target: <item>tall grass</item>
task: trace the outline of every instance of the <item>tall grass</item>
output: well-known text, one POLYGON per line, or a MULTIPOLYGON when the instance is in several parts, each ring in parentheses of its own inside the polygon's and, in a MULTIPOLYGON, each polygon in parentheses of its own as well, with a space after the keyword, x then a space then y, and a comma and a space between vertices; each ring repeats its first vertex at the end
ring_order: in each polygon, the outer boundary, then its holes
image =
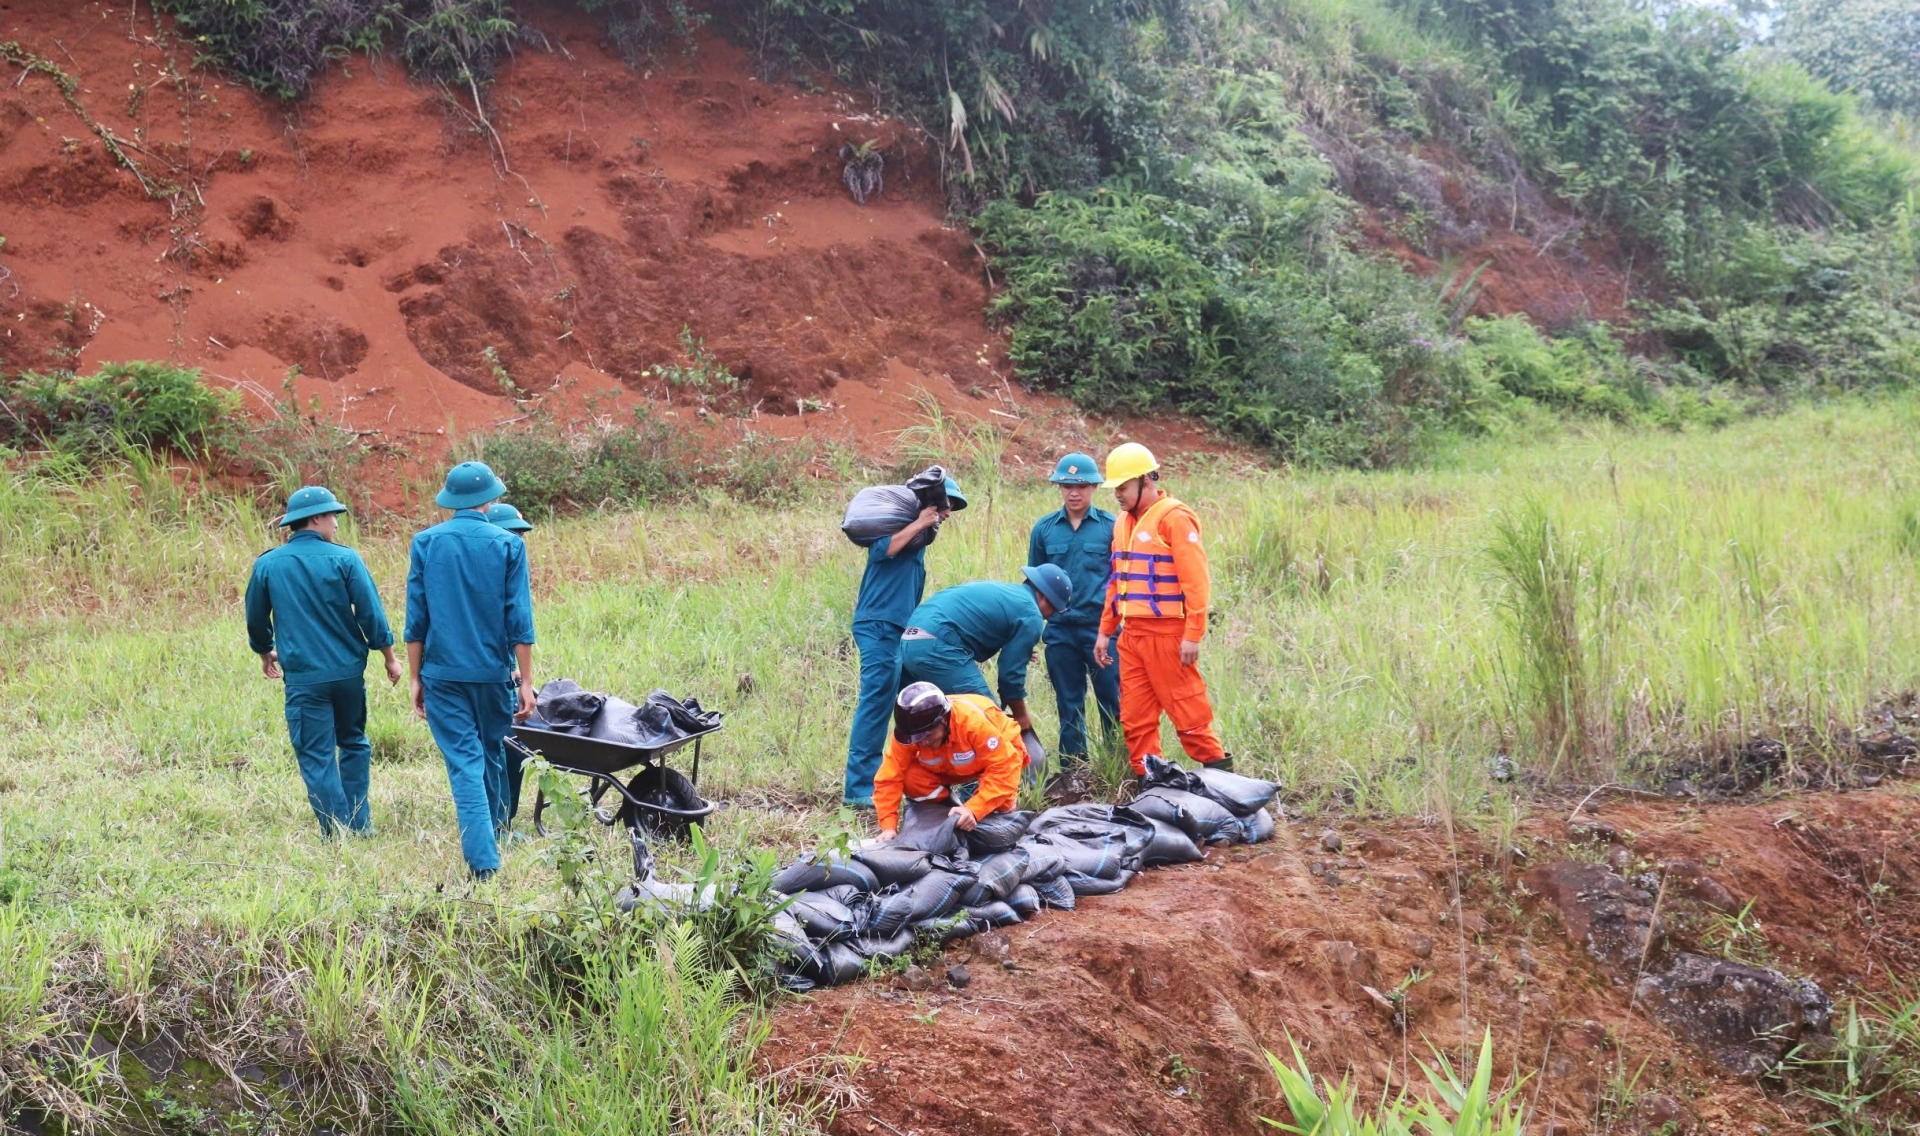
MULTIPOLYGON (((374 837, 321 840, 286 745, 279 694, 246 651, 238 597, 252 559, 276 538, 250 503, 181 488, 170 471, 125 466, 93 480, 20 467, 0 487, 0 1031, 0 1095, 131 1108, 139 1097, 49 1040, 192 1022, 194 1050, 324 1068, 338 1091, 321 1110, 353 1130, 399 1114, 428 1131, 476 1114, 511 1132, 540 1129, 569 1098, 582 1126, 602 1100, 627 1094, 717 1132, 773 1125, 774 1104, 751 1080, 759 1018, 723 965, 650 937, 579 932, 540 841, 507 845, 502 877, 477 889, 465 883, 443 766, 401 691, 373 685, 374 837), (636 1083, 644 1068, 678 1069, 655 1087, 636 1083), (61 1085, 102 1085, 83 1100, 61 1085)), ((1492 755, 1505 750, 1527 772, 1582 780, 1654 775, 1666 760, 1722 751, 1757 731, 1795 739, 1859 721, 1883 694, 1920 686, 1920 583, 1905 524, 1920 481, 1920 400, 1808 407, 1708 434, 1636 433, 1598 425, 1524 447, 1464 443, 1417 471, 1280 475, 1202 459, 1169 468, 1166 486, 1197 507, 1214 561, 1218 616, 1201 654, 1223 732, 1244 769, 1281 778, 1299 808, 1335 802, 1382 812, 1485 816, 1492 755)), ((702 788, 732 803, 705 830, 723 853, 810 848, 833 821, 858 659, 847 634, 862 558, 836 531, 846 486, 808 484, 789 506, 748 506, 718 495, 664 509, 555 519, 529 533, 537 602, 536 681, 563 675, 634 698, 660 686, 726 712, 727 730, 706 747, 702 788)), ((931 586, 1015 575, 1031 520, 1058 505, 1055 491, 1027 475, 981 472, 964 431, 946 435, 981 493, 929 550, 931 586)), ((409 524, 346 527, 344 539, 364 551, 398 624, 409 524)), ((616 834, 594 831, 600 864, 622 862, 616 834)), ((662 849, 667 871, 699 868, 686 850, 662 849)), ((1051 698, 1033 699, 1043 738, 1053 738, 1051 698)))

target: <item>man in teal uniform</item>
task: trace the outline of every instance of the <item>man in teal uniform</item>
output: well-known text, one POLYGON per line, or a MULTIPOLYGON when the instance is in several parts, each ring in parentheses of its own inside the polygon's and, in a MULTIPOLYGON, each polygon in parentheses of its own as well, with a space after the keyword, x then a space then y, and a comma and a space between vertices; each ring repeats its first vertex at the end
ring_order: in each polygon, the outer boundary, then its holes
POLYGON ((909 617, 924 595, 926 576, 924 561, 926 542, 917 538, 968 505, 957 482, 949 477, 945 485, 949 509, 929 507, 897 534, 870 544, 852 622, 852 636, 860 655, 860 689, 851 724, 842 803, 855 807, 872 808, 873 782, 882 760, 900 682, 901 635, 909 617))
MULTIPOLYGON (((516 749, 504 749, 504 784, 501 788, 506 804, 506 823, 510 826, 517 813, 524 775, 522 753, 516 749)), ((534 528, 516 507, 508 503, 500 502, 492 505, 486 513, 489 522, 519 537, 524 541, 524 534, 534 528)), ((515 677, 509 680, 509 686, 516 698, 518 674, 516 666, 515 677)))
POLYGON ((335 543, 339 515, 347 510, 326 487, 308 486, 293 493, 278 524, 291 530, 287 542, 256 559, 245 593, 244 606, 250 645, 268 679, 285 679, 285 718, 310 803, 324 835, 332 835, 339 824, 358 834, 369 830, 370 744, 366 735, 367 706, 364 673, 370 652, 383 654, 389 681, 397 683, 401 675, 387 618, 372 578, 358 553, 335 543))
POLYGON ((534 706, 531 665, 534 628, 524 541, 489 521, 483 507, 505 494, 505 486, 484 463, 466 462, 451 469, 435 504, 455 512, 449 519, 417 534, 411 543, 404 636, 412 675, 412 697, 443 755, 456 808, 464 857, 475 879, 489 879, 500 865, 495 829, 506 822, 504 740, 514 722, 530 716, 534 706))
POLYGON ((1048 618, 1070 607, 1072 592, 1068 575, 1056 565, 1023 568, 1025 584, 979 580, 943 589, 914 609, 901 640, 901 683, 931 682, 946 694, 973 694, 993 698, 979 664, 998 655, 999 700, 1025 731, 1033 728, 1026 704, 1026 669, 1048 618))
POLYGON ((1114 515, 1092 505, 1094 491, 1101 483, 1101 472, 1092 456, 1072 452, 1059 460, 1050 480, 1059 486, 1064 507, 1036 521, 1029 539, 1029 565, 1053 564, 1067 572, 1075 603, 1049 620, 1043 639, 1047 668, 1056 696, 1060 725, 1060 767, 1047 787, 1050 796, 1062 799, 1085 796, 1089 756, 1085 704, 1090 679, 1104 735, 1110 745, 1118 743, 1119 679, 1117 660, 1101 667, 1092 656, 1109 577, 1114 515))

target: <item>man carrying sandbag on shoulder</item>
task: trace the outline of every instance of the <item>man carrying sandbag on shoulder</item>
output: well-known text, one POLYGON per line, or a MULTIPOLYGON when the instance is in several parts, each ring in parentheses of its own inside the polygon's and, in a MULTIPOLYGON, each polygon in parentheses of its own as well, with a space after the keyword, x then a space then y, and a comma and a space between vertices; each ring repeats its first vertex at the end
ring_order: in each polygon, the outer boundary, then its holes
POLYGON ((416 535, 411 545, 405 630, 415 712, 424 717, 445 761, 458 820, 463 855, 475 880, 491 879, 500 862, 495 830, 507 821, 504 741, 515 720, 524 721, 534 710, 531 662, 534 629, 525 546, 519 536, 491 523, 482 508, 505 494, 506 487, 485 463, 469 462, 454 466, 435 502, 454 515, 416 535))
POLYGON ((895 705, 893 738, 875 781, 874 797, 881 840, 893 841, 903 828, 935 827, 951 815, 958 830, 968 832, 992 815, 1013 810, 1027 760, 1020 725, 983 696, 962 694, 950 698, 931 683, 917 682, 902 688, 895 705), (953 788, 978 781, 977 788, 964 804, 953 804, 953 788))
POLYGON ((1212 726, 1213 713, 1207 687, 1197 665, 1210 603, 1210 575, 1198 521, 1192 510, 1159 487, 1159 463, 1145 446, 1130 442, 1116 447, 1107 457, 1103 486, 1113 489, 1122 512, 1114 530, 1111 575, 1094 658, 1103 666, 1113 659, 1112 638, 1119 635, 1120 717, 1134 777, 1143 776, 1148 755, 1160 756, 1160 718, 1163 713, 1171 720, 1188 757, 1214 769, 1231 769, 1231 762, 1212 726))
POLYGON ((369 795, 371 746, 366 735, 367 709, 364 673, 370 652, 384 655, 388 680, 396 684, 401 676, 388 621, 371 575, 358 552, 335 543, 339 515, 348 511, 327 488, 309 485, 292 494, 277 525, 291 530, 286 542, 256 559, 243 600, 249 638, 267 679, 284 679, 286 722, 309 800, 324 835, 333 836, 338 824, 357 834, 370 831, 369 795))
POLYGON ((850 539, 866 548, 866 562, 850 629, 860 657, 859 693, 851 724, 843 789, 843 803, 856 808, 873 806, 874 778, 882 760, 888 722, 899 687, 901 635, 925 592, 925 551, 943 521, 968 505, 959 485, 936 465, 902 486, 876 487, 857 496, 842 527, 850 539), (890 519, 885 515, 889 499, 899 513, 890 519))

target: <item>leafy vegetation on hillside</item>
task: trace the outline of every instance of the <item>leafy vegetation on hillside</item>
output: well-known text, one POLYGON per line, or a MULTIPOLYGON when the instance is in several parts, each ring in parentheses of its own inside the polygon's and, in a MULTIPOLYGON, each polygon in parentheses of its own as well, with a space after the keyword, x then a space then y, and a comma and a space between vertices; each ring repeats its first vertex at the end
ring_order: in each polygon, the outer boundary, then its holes
MULTIPOLYGON (((1730 398, 1910 384, 1920 379, 1920 161, 1880 114, 1907 106, 1913 46, 1904 5, 1883 0, 1791 0, 1775 44, 1757 44, 1729 14, 1706 6, 1651 7, 1623 0, 965 0, 735 0, 723 20, 757 52, 766 74, 818 75, 874 91, 886 110, 916 119, 937 142, 952 208, 973 219, 1004 286, 996 301, 1021 378, 1098 408, 1185 411, 1290 459, 1365 465, 1401 460, 1434 425, 1497 430, 1535 405, 1671 424, 1724 417, 1730 398), (1620 250, 1644 297, 1626 325, 1596 330, 1578 309, 1544 327, 1470 320, 1477 263, 1448 263, 1429 281, 1382 260, 1361 235, 1363 218, 1419 246, 1450 225, 1458 248, 1507 227, 1545 252, 1600 235, 1620 250)), ((426 77, 478 91, 514 42, 540 38, 501 0, 163 0, 217 58, 265 88, 297 94, 328 57, 389 46, 426 77)), ((700 22, 681 0, 579 0, 629 59, 700 22)))

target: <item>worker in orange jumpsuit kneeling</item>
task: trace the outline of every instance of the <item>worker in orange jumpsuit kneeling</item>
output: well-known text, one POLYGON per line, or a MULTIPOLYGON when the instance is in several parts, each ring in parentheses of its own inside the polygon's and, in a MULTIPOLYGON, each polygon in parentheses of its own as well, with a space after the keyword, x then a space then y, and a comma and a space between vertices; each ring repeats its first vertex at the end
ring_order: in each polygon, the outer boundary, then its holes
POLYGON ((990 698, 966 694, 948 696, 930 682, 915 682, 902 689, 896 702, 894 734, 874 782, 874 801, 882 840, 893 840, 901 829, 903 803, 919 812, 953 801, 952 788, 977 781, 977 789, 965 803, 947 807, 960 831, 970 831, 991 814, 1013 809, 1027 759, 1019 724, 996 707, 990 698))
POLYGON ((1121 513, 1115 525, 1106 603, 1094 649, 1095 662, 1104 667, 1112 657, 1112 639, 1119 635, 1120 720, 1134 776, 1143 775, 1147 755, 1159 755, 1160 718, 1163 713, 1171 720, 1188 757, 1212 768, 1231 769, 1231 760, 1214 731, 1208 690, 1197 666, 1201 642, 1206 632, 1210 590, 1209 570, 1196 514, 1159 487, 1159 465, 1150 451, 1139 443, 1124 443, 1108 454, 1102 487, 1114 489, 1121 513))

